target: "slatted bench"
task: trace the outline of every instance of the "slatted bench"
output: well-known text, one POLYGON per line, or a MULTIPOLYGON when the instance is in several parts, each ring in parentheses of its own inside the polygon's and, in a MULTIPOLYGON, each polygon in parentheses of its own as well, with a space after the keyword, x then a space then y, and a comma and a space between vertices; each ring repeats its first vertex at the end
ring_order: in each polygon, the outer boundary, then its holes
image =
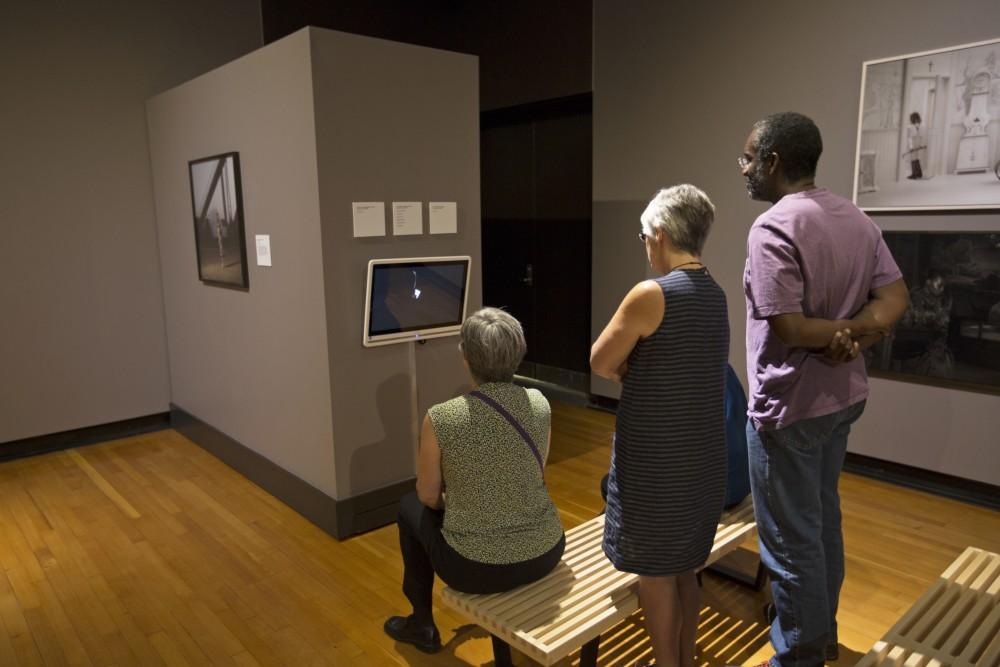
MULTIPOLYGON (((638 576, 615 569, 602 551, 604 519, 603 514, 566 532, 566 547, 561 563, 543 579, 504 593, 485 595, 472 595, 445 588, 442 592, 442 602, 491 632, 496 666, 511 665, 509 646, 513 646, 542 665, 551 665, 582 646, 580 667, 596 666, 600 635, 638 610, 638 576)), ((756 526, 750 497, 721 517, 711 555, 705 565, 709 565, 736 548, 753 533, 756 526)))
POLYGON ((1000 667, 1000 555, 969 546, 945 571, 941 576, 913 605, 888 632, 858 663, 856 667, 973 667, 1000 667))

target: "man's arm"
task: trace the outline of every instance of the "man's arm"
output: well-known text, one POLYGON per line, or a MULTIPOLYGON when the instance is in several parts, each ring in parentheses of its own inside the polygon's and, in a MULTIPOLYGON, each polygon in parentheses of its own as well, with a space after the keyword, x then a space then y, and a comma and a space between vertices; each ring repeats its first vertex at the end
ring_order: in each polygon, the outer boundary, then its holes
POLYGON ((836 334, 848 335, 859 344, 859 351, 865 349, 885 336, 902 317, 910 302, 905 282, 901 279, 872 291, 869 300, 851 320, 833 320, 806 317, 801 313, 791 313, 773 316, 767 320, 781 340, 790 347, 825 348, 833 344, 836 334))
POLYGON ((885 286, 872 290, 869 300, 855 316, 851 321, 859 326, 856 335, 857 339, 873 337, 875 341, 888 334, 905 313, 909 305, 909 293, 904 281, 900 279, 885 286))
POLYGON ((833 339, 835 334, 846 329, 853 329, 853 324, 851 320, 832 320, 807 317, 800 312, 776 315, 767 318, 770 326, 781 340, 788 346, 814 349, 827 347, 833 339))
POLYGON ((850 329, 845 329, 836 333, 824 352, 824 356, 830 361, 835 362, 851 361, 860 353, 888 335, 891 330, 902 317, 909 306, 909 294, 904 281, 900 279, 884 286, 871 291, 869 300, 855 316, 852 320, 852 325, 856 322, 863 325, 870 332, 859 335, 850 329))

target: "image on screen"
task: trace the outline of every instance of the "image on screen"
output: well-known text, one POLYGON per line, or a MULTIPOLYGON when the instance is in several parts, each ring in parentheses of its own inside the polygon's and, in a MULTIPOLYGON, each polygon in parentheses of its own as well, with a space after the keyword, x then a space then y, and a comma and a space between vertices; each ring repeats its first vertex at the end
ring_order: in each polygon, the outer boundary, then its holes
POLYGON ((413 332, 443 327, 460 325, 463 317, 468 260, 460 259, 444 261, 418 261, 399 263, 373 264, 371 277, 368 332, 369 338, 397 333, 413 332))

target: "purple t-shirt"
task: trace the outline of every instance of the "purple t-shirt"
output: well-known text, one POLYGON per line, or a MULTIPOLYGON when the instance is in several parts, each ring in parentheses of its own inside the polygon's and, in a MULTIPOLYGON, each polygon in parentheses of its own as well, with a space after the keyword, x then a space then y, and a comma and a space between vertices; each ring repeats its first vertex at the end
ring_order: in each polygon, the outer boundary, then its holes
POLYGON ((749 233, 744 281, 747 310, 746 342, 749 389, 748 414, 760 431, 786 427, 799 420, 833 413, 868 397, 867 376, 863 358, 840 364, 828 364, 820 354, 786 346, 771 328, 766 318, 776 315, 801 312, 807 317, 833 319, 852 318, 868 300, 870 291, 896 281, 902 276, 876 225, 851 202, 822 188, 787 195, 756 219, 749 233))

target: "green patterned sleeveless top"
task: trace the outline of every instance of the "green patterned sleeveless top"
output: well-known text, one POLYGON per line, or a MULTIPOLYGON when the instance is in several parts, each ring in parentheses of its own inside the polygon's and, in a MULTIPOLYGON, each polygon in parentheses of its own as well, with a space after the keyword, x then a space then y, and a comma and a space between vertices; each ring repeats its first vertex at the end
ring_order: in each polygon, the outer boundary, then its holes
MULTIPOLYGON (((445 510, 442 533, 448 544, 467 559, 490 564, 512 564, 541 556, 557 544, 563 533, 558 513, 548 494, 538 462, 525 440, 501 414, 478 398, 464 395, 432 407, 428 412, 440 447, 445 496, 445 510)), ((520 387, 511 383, 485 383, 477 389, 504 407, 530 435, 544 461, 548 454, 548 438, 551 416, 549 404, 539 391, 520 387)))

